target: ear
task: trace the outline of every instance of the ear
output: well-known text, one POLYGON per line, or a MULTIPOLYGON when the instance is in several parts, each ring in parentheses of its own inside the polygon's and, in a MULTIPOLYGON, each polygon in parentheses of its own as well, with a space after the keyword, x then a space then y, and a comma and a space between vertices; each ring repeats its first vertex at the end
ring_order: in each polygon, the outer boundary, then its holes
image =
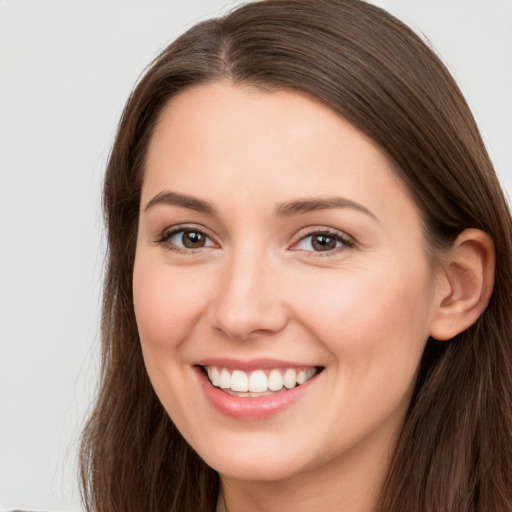
POLYGON ((486 308, 490 299, 494 283, 495 257, 495 251, 493 242, 489 235, 479 229, 466 229, 458 236, 450 250, 443 256, 436 294, 435 310, 430 327, 430 336, 438 340, 449 340, 472 325, 486 308))

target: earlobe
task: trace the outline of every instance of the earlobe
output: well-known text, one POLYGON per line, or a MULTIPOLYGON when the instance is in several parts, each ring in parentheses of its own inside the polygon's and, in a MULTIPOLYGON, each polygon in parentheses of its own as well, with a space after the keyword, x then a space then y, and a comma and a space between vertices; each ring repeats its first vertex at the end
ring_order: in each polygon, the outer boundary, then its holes
POLYGON ((495 251, 493 242, 489 235, 479 229, 466 229, 458 236, 450 250, 444 255, 438 289, 436 295, 435 311, 430 327, 430 336, 439 340, 449 340, 472 325, 486 308, 490 299, 494 283, 495 257, 495 251))

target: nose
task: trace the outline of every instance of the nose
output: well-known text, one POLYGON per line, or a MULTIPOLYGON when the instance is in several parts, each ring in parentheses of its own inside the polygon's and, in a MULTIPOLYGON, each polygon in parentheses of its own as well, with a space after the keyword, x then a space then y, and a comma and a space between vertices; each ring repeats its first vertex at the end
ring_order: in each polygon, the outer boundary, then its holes
POLYGON ((210 308, 210 323, 214 329, 220 331, 228 338, 234 340, 244 340, 261 335, 270 335, 281 331, 285 326, 288 320, 288 314, 286 306, 283 300, 279 266, 276 262, 272 262, 260 252, 248 250, 234 254, 226 261, 218 280, 220 284, 210 308))

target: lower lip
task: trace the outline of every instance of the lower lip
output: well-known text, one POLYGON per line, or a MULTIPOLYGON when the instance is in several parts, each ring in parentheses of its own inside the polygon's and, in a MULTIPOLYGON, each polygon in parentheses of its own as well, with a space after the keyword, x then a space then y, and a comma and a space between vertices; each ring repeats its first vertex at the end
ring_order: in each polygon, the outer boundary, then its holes
POLYGON ((240 397, 229 395, 217 387, 213 386, 202 370, 196 366, 201 385, 207 397, 216 409, 224 415, 243 420, 252 420, 263 419, 277 414, 283 411, 295 403, 307 393, 318 378, 318 373, 303 384, 292 389, 279 391, 271 395, 252 398, 250 397, 240 397))

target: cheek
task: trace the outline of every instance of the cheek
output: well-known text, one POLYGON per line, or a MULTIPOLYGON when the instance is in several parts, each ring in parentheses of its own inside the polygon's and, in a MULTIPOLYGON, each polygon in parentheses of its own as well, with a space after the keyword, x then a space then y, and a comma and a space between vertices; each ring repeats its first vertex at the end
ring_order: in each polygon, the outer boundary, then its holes
POLYGON ((133 281, 135 315, 143 349, 149 345, 154 349, 168 349, 173 346, 179 345, 193 329, 204 309, 205 298, 208 284, 204 276, 198 272, 174 271, 167 265, 161 263, 151 264, 145 261, 144 255, 136 258, 134 270, 133 281))
MULTIPOLYGON (((347 439, 356 439, 383 425, 401 422, 409 405, 415 382, 418 368, 428 335, 425 293, 427 282, 427 273, 396 273, 391 280, 383 277, 382 273, 369 271, 361 274, 345 275, 337 286, 331 282, 325 286, 309 287, 310 293, 308 299, 296 304, 301 308, 300 316, 310 323, 306 326, 331 354, 327 369, 329 381, 333 384, 327 387, 326 400, 332 410, 331 425, 338 425, 340 417, 352 419, 342 426, 347 439)), ((325 426, 317 423, 314 427, 320 430, 325 426)), ((339 441, 333 440, 333 446, 339 441)))
POLYGON ((307 327, 331 353, 334 364, 350 382, 381 384, 388 378, 397 383, 397 388, 406 385, 414 376, 428 336, 429 296, 429 272, 425 266, 419 265, 414 268, 374 267, 341 274, 334 279, 317 280, 315 286, 308 285, 308 294, 296 294, 297 317, 302 318, 307 327))
POLYGON ((155 391, 167 411, 172 413, 173 420, 180 424, 189 412, 192 402, 193 390, 187 388, 187 373, 189 369, 183 360, 184 354, 182 348, 193 334, 204 309, 204 300, 207 283, 201 273, 183 271, 183 269, 173 269, 164 263, 155 263, 144 254, 138 254, 135 261, 133 277, 134 308, 145 366, 155 391), (184 404, 182 396, 189 397, 184 404))

